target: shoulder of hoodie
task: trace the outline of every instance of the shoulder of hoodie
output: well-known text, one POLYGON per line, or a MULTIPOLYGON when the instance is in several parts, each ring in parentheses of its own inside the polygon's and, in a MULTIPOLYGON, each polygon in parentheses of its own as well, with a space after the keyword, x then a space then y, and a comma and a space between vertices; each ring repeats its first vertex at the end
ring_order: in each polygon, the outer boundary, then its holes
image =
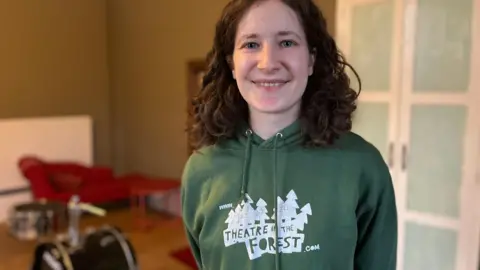
POLYGON ((378 149, 370 142, 360 135, 354 132, 350 131, 341 135, 335 142, 333 148, 341 151, 347 154, 355 154, 360 155, 363 157, 371 155, 376 156, 377 158, 381 155, 378 149))
POLYGON ((372 185, 379 187, 385 187, 391 184, 391 175, 388 166, 379 150, 375 146, 360 135, 353 132, 349 132, 340 137, 335 144, 336 148, 348 155, 353 155, 351 160, 361 165, 362 169, 362 180, 363 184, 372 185))
POLYGON ((190 155, 185 164, 182 175, 182 185, 185 186, 197 185, 202 183, 209 178, 212 173, 214 162, 217 155, 214 153, 218 151, 215 146, 207 146, 197 150, 190 155))
MULTIPOLYGON (((363 164, 363 171, 367 174, 382 174, 389 173, 386 165, 380 152, 375 146, 360 135, 354 132, 348 132, 341 135, 335 142, 333 146, 334 151, 338 151, 341 155, 350 156, 352 161, 357 161, 363 164)), ((216 160, 220 159, 232 151, 239 150, 241 149, 233 149, 223 144, 206 146, 193 153, 188 159, 185 165, 182 177, 182 181, 185 184, 195 184, 192 182, 202 182, 211 176, 216 160)))

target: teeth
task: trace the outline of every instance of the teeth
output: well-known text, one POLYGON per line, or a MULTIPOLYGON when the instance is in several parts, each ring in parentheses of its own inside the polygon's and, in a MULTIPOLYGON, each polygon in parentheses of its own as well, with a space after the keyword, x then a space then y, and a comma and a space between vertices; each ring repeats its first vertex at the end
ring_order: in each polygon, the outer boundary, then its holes
POLYGON ((257 83, 261 86, 266 87, 276 87, 281 85, 284 83, 257 83))

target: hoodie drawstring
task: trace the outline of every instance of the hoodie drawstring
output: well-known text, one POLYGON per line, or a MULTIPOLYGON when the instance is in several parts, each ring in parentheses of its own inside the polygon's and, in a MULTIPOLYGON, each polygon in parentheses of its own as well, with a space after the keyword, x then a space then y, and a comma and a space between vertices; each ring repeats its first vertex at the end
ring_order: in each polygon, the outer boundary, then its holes
POLYGON ((249 166, 251 148, 252 132, 253 134, 252 130, 248 129, 245 134, 247 137, 247 141, 245 153, 244 160, 242 175, 242 179, 241 194, 240 200, 241 202, 244 198, 246 193, 247 187, 247 181, 249 166))
POLYGON ((279 244, 278 243, 279 233, 278 226, 280 223, 279 216, 280 209, 278 209, 277 178, 277 145, 278 139, 283 137, 283 134, 279 133, 278 132, 275 136, 274 143, 274 152, 273 173, 274 191, 275 213, 276 217, 275 218, 275 246, 276 250, 275 255, 275 268, 276 270, 280 270, 279 244))
MULTIPOLYGON (((281 218, 278 207, 277 174, 277 147, 279 139, 283 138, 283 133, 277 133, 274 138, 273 161, 273 185, 274 193, 275 215, 275 250, 276 248, 275 257, 275 270, 280 270, 279 244, 278 243, 279 235, 279 231, 278 226, 280 222, 279 218, 281 218)), ((240 204, 244 200, 247 190, 247 182, 250 161, 252 138, 253 131, 249 129, 245 132, 247 139, 242 174, 242 184, 241 189, 240 204)))

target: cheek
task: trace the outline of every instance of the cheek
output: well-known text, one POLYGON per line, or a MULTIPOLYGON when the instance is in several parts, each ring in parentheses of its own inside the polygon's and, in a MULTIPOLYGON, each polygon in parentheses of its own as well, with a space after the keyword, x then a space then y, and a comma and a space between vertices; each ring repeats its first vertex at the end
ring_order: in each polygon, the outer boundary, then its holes
POLYGON ((247 88, 248 88, 245 83, 245 79, 248 75, 248 59, 244 57, 238 55, 234 55, 233 60, 233 75, 234 73, 236 83, 240 93, 244 99, 248 100, 247 88))
POLYGON ((241 79, 246 77, 251 69, 255 66, 255 64, 253 60, 247 57, 243 56, 235 56, 233 60, 233 68, 237 79, 241 79))
POLYGON ((305 56, 300 56, 302 57, 298 57, 296 61, 292 61, 292 67, 297 76, 303 77, 307 77, 309 76, 310 66, 310 60, 309 58, 305 56))

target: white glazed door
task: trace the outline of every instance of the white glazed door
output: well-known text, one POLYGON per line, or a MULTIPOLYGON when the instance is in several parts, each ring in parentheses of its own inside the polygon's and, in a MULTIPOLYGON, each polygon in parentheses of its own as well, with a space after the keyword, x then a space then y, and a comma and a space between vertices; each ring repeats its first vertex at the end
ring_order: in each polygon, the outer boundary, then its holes
POLYGON ((479 227, 477 209, 479 193, 476 178, 480 164, 478 159, 480 112, 474 105, 480 105, 480 53, 480 0, 338 0, 336 21, 337 31, 337 42, 349 61, 360 74, 363 84, 361 98, 354 123, 354 130, 379 148, 390 167, 396 192, 399 215, 398 270, 476 270, 478 263, 479 227))
POLYGON ((478 17, 479 0, 403 0, 403 45, 403 49, 400 137, 404 163, 399 175, 399 210, 402 214, 401 235, 399 249, 399 270, 472 270, 477 269, 476 262, 479 241, 477 230, 475 194, 479 192, 475 185, 475 173, 479 166, 476 155, 479 136, 479 111, 474 105, 479 105, 478 72, 479 56, 478 29, 479 20, 474 17, 478 17), (473 74, 476 66, 477 74, 473 74))

